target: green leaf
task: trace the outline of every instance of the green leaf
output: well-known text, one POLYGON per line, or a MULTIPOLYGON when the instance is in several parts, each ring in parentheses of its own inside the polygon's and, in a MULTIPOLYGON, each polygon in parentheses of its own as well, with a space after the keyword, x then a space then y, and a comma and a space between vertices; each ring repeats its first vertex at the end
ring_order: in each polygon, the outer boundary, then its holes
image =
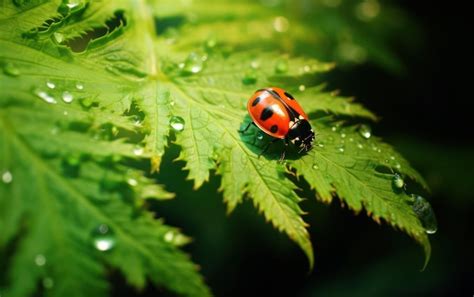
MULTIPOLYGON (((221 190, 230 213, 244 198, 249 198, 265 218, 299 245, 313 267, 313 250, 296 191, 299 185, 291 174, 306 180, 325 203, 337 196, 357 212, 365 209, 376 221, 383 219, 411 235, 424 246, 427 260, 429 256, 429 243, 419 220, 410 206, 409 196, 391 184, 395 172, 424 186, 423 180, 398 153, 375 137, 361 137, 357 122, 376 119, 375 115, 350 99, 338 96, 314 84, 320 73, 328 71, 334 66, 308 57, 294 57, 278 52, 276 46, 259 45, 254 42, 275 29, 260 17, 263 9, 259 4, 214 2, 188 7, 169 1, 153 3, 123 0, 110 2, 84 1, 21 1, 5 2, 0 13, 0 171, 2 178, 0 185, 0 248, 15 244, 15 251, 7 267, 8 296, 31 296, 40 284, 54 296, 104 296, 108 289, 107 276, 111 268, 120 271, 131 285, 143 289, 147 280, 181 295, 206 296, 210 294, 195 266, 178 247, 190 240, 177 230, 165 225, 146 210, 145 199, 169 199, 174 196, 159 185, 153 173, 164 169, 160 162, 171 140, 181 148, 178 159, 183 160, 196 189, 208 181, 212 170, 221 176, 221 190), (250 121, 245 108, 248 99, 257 88, 279 85, 294 93, 311 117, 318 138, 313 150, 303 156, 290 150, 286 164, 277 162, 280 146, 259 157, 268 139, 255 129, 240 134, 238 130, 250 121), (247 34, 248 30, 241 30, 248 20, 254 20, 260 35, 247 34)), ((265 43, 274 44, 279 40, 266 37, 265 43)), ((311 27, 297 25, 308 33, 311 27)))

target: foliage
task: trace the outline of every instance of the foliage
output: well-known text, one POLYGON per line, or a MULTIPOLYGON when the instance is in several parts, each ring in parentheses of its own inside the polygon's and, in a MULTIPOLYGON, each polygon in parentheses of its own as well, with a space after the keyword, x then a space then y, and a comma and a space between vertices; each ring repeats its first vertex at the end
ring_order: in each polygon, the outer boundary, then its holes
MULTIPOLYGON (((169 142, 173 141, 181 147, 179 159, 186 162, 185 169, 197 188, 207 181, 213 169, 222 177, 221 188, 230 213, 244 198, 251 199, 258 210, 279 230, 285 233, 301 247, 313 266, 313 251, 296 190, 305 180, 316 192, 316 197, 328 203, 336 196, 357 213, 363 209, 377 222, 382 220, 406 232, 422 245, 428 261, 430 251, 429 242, 422 226, 409 204, 409 196, 392 182, 396 173, 424 186, 423 180, 398 153, 371 134, 367 121, 376 120, 376 116, 352 100, 324 90, 323 86, 314 83, 314 78, 334 65, 303 57, 297 58, 255 46, 259 38, 269 35, 259 4, 216 1, 201 3, 165 1, 150 4, 144 1, 31 1, 4 2, 0 15, 0 65, 4 71, 0 77, 0 168, 2 175, 0 186, 0 245, 8 259, 6 280, 7 296, 27 296, 37 290, 38 284, 52 296, 103 296, 108 288, 106 277, 109 269, 119 270, 131 285, 142 289, 147 280, 181 295, 211 295, 195 266, 178 247, 189 240, 176 229, 168 226, 146 209, 146 199, 170 199, 174 194, 166 192, 156 179, 155 172, 161 170, 160 162, 169 142), (277 162, 281 148, 277 146, 262 157, 257 157, 268 139, 255 129, 241 135, 238 128, 247 124, 245 102, 255 89, 276 84, 291 91, 311 115, 311 122, 317 133, 317 142, 313 150, 303 156, 291 150, 285 163, 277 162), (242 26, 252 26, 252 30, 240 30, 242 26), (256 29, 256 35, 246 33, 256 29)), ((272 38, 265 41, 269 44, 279 41, 272 38)))

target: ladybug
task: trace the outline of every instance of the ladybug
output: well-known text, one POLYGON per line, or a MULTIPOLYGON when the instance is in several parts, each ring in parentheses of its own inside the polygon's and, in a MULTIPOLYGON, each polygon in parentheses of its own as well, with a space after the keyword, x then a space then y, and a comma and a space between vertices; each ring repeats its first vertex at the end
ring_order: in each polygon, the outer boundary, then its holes
MULTIPOLYGON (((274 140, 269 143, 260 155, 264 153, 271 144, 279 140, 284 140, 286 146, 290 142, 300 149, 299 153, 309 151, 312 147, 313 142, 315 138, 315 134, 308 120, 308 117, 294 97, 283 89, 274 87, 262 89, 257 90, 249 100, 247 104, 248 111, 253 121, 244 130, 239 131, 243 133, 253 124, 267 134, 275 138, 274 140)), ((280 159, 283 160, 286 154, 284 150, 280 159)))

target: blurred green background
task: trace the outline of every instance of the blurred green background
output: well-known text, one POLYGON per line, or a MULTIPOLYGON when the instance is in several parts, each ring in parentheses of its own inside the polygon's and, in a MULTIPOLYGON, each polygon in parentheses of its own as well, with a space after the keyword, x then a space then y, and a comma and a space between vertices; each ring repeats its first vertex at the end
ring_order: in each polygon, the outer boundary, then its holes
MULTIPOLYGON (((283 45, 289 52, 308 55, 327 61, 337 60, 339 66, 320 80, 327 82, 330 89, 340 89, 343 95, 354 96, 382 118, 373 131, 398 148, 427 179, 433 191, 429 197, 438 218, 439 231, 431 237, 432 257, 427 269, 421 273, 423 257, 421 249, 409 237, 385 225, 377 225, 364 214, 355 215, 335 202, 329 206, 314 202, 311 198, 301 205, 309 214, 305 219, 309 223, 316 256, 315 270, 309 273, 303 253, 285 236, 272 229, 247 201, 228 217, 218 190, 219 177, 213 176, 211 182, 195 192, 190 181, 184 182, 186 174, 181 171, 184 163, 170 161, 179 154, 176 146, 166 156, 159 178, 178 198, 172 201, 151 206, 171 224, 180 227, 195 240, 186 249, 201 266, 206 280, 217 296, 398 296, 402 294, 421 296, 470 296, 474 293, 473 218, 474 146, 472 135, 463 123, 471 114, 468 89, 472 75, 472 35, 466 31, 471 26, 467 6, 461 3, 437 5, 429 1, 344 1, 338 0, 308 1, 302 0, 289 2, 262 0, 262 6, 269 10, 286 11, 285 16, 313 26, 315 36, 309 36, 304 44, 283 45)), ((126 296, 137 293, 126 285, 116 276, 114 296, 126 296)), ((150 296, 164 292, 149 289, 139 295, 150 296)), ((301 194, 305 197, 314 197, 314 193, 303 189, 301 194)))

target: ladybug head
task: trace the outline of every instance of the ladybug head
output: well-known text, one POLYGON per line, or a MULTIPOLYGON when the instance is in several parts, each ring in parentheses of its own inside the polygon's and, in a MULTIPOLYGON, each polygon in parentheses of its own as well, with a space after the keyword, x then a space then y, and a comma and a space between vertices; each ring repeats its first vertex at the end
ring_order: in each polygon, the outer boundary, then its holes
POLYGON ((288 138, 294 145, 300 149, 300 152, 304 151, 305 152, 309 151, 312 147, 313 142, 315 138, 315 134, 311 127, 310 123, 305 119, 297 119, 291 126, 288 133, 288 138))

